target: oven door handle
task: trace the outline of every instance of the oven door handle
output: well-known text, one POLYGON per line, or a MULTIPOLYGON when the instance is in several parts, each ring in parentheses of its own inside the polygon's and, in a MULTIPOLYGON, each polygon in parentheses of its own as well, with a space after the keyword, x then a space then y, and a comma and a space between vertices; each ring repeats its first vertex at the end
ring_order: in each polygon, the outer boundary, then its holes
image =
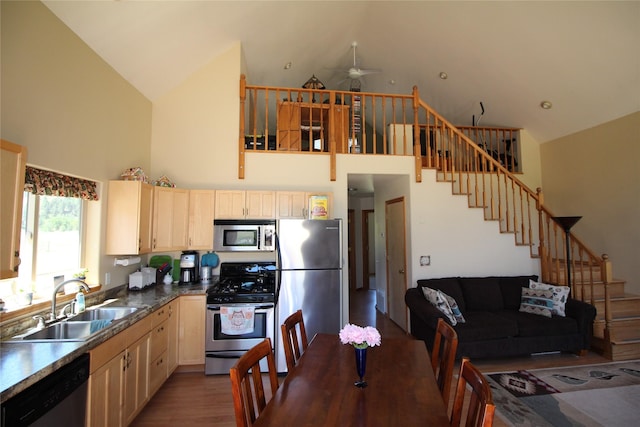
POLYGON ((247 351, 237 351, 235 352, 206 352, 205 355, 206 358, 229 359, 238 359, 247 351))
MULTIPOLYGON (((274 308, 274 304, 271 304, 267 305, 253 306, 256 311, 260 310, 264 310, 263 312, 274 308)), ((208 305, 206 310, 215 311, 219 311, 222 306, 212 305, 208 305)), ((249 307, 247 306, 236 306, 239 307, 249 307)))

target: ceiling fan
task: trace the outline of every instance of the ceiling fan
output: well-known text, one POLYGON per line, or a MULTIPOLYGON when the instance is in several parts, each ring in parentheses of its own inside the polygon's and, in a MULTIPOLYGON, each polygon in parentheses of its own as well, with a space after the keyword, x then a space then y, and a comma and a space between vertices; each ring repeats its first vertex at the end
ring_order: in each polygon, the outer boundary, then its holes
POLYGON ((351 80, 352 87, 354 84, 360 83, 360 79, 364 76, 370 74, 379 73, 383 71, 380 69, 362 69, 358 67, 357 62, 356 55, 357 43, 355 40, 351 45, 353 52, 353 65, 348 69, 340 69, 339 71, 347 73, 347 78, 351 80))

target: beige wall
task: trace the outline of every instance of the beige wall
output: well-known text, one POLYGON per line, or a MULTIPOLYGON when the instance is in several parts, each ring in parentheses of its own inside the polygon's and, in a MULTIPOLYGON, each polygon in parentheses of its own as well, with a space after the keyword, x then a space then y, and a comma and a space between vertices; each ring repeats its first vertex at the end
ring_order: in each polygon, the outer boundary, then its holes
POLYGON ((627 290, 640 295, 640 284, 637 280, 638 272, 640 237, 640 169, 637 164, 640 159, 640 112, 543 144, 541 148, 543 187, 547 206, 558 216, 583 216, 572 230, 590 247, 598 254, 608 254, 613 264, 613 273, 615 278, 627 280, 627 290))
MULTIPOLYGON (((28 150, 28 164, 94 180, 103 183, 110 179, 116 179, 126 167, 140 166, 148 170, 150 163, 151 122, 151 103, 119 75, 39 2, 3 2, 1 4, 1 102, 2 138, 26 146, 28 150)), ((90 238, 87 265, 90 269, 90 282, 103 281, 105 272, 112 273, 112 284, 126 283, 128 272, 113 267, 113 259, 103 256, 106 206, 103 193, 100 202, 90 202, 89 220, 101 224, 90 238)))
MULTIPOLYGON (((347 183, 349 174, 376 174, 376 244, 384 246, 384 219, 380 217, 385 199, 407 196, 407 227, 408 285, 413 286, 418 278, 462 274, 528 273, 536 268, 525 250, 514 249, 513 237, 500 235, 495 224, 483 221, 481 211, 468 209, 465 198, 452 197, 449 184, 436 183, 434 174, 426 172, 422 183, 415 183, 412 157, 352 156, 338 154, 336 181, 329 180, 329 156, 313 156, 289 153, 246 154, 246 179, 238 179, 237 137, 239 104, 239 74, 245 67, 240 43, 235 45, 169 92, 151 104, 101 60, 39 3, 20 3, 7 6, 3 2, 3 69, 3 138, 27 145, 33 155, 29 160, 42 166, 102 181, 115 178, 127 167, 142 166, 153 179, 165 174, 183 188, 231 188, 326 191, 334 192, 334 216, 346 219, 348 206, 347 183), (425 268, 418 265, 419 255, 432 255, 432 266, 425 268), (34 72, 31 61, 39 61, 42 65, 34 72), (40 39, 24 36, 31 33, 42 34, 40 39), (55 41, 55 50, 48 44, 55 41), (30 52, 24 58, 20 52, 30 52)), ((539 185, 538 146, 525 132, 523 138, 523 153, 535 160, 526 159, 523 180, 533 186, 539 185)), ((126 283, 128 271, 113 267, 113 257, 103 256, 104 224, 99 240, 100 278, 111 271, 113 285, 126 283)), ((376 275, 382 287, 378 291, 385 297, 385 249, 376 247, 376 275)), ((344 321, 349 316, 346 303, 343 307, 344 321)), ((345 286, 344 301, 349 297, 345 286)))

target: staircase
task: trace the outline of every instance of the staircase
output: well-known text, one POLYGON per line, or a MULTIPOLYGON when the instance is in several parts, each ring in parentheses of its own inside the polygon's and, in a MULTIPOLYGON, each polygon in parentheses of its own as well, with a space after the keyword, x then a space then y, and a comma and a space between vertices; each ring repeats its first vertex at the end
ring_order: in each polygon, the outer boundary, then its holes
MULTIPOLYGON (((501 233, 513 234, 515 245, 528 247, 532 257, 540 260, 540 281, 571 287, 574 298, 593 304, 597 309, 597 318, 594 324, 593 348, 614 360, 640 358, 640 296, 626 294, 624 281, 613 279, 611 263, 607 256, 596 254, 572 232, 567 236, 545 203, 542 191, 529 189, 512 171, 518 171, 518 160, 509 147, 486 144, 492 140, 513 141, 515 129, 457 128, 421 100, 416 86, 411 95, 254 86, 246 84, 245 75, 240 78, 240 120, 238 178, 243 180, 245 172, 245 151, 256 153, 282 150, 283 137, 279 123, 283 121, 277 109, 283 98, 309 110, 327 107, 327 117, 320 119, 322 150, 314 150, 312 144, 299 144, 294 151, 311 155, 329 155, 329 177, 336 181, 336 155, 413 155, 416 181, 422 182, 422 169, 436 169, 436 180, 450 183, 453 194, 467 196, 469 207, 483 209, 485 220, 498 222, 501 233), (571 260, 571 283, 567 283, 565 267, 568 252, 571 260), (482 143, 478 144, 472 138, 479 136, 482 143)), ((295 137, 305 139, 298 123, 295 137)), ((305 135, 312 141, 311 129, 305 135)), ((289 144, 285 151, 293 150, 289 144)))
MULTIPOLYGON (((439 182, 451 182, 452 194, 467 196, 469 208, 483 208, 485 220, 500 221, 500 233, 510 233, 514 235, 515 244, 530 246, 531 257, 540 258, 543 265, 543 281, 560 285, 567 285, 566 260, 558 255, 566 251, 566 246, 559 249, 558 244, 562 241, 556 233, 541 233, 551 238, 546 245, 556 247, 546 252, 553 252, 553 256, 544 256, 545 247, 537 248, 534 236, 540 235, 540 230, 545 228, 544 221, 540 221, 537 225, 530 219, 535 214, 526 207, 534 204, 518 190, 514 202, 509 195, 510 183, 508 178, 501 176, 502 171, 492 170, 479 179, 477 171, 455 171, 455 150, 452 150, 452 161, 434 163, 431 168, 437 169, 436 178, 439 182), (530 225, 531 231, 525 231, 530 225)), ((625 292, 625 281, 610 278, 610 264, 606 255, 602 257, 602 262, 596 262, 583 254, 584 248, 574 249, 572 241, 571 248, 573 256, 578 256, 578 261, 572 262, 572 295, 576 298, 594 305, 597 311, 597 316, 593 326, 592 348, 613 361, 636 359, 640 358, 640 296, 625 292)), ((541 192, 538 190, 538 210, 542 200, 541 192)))

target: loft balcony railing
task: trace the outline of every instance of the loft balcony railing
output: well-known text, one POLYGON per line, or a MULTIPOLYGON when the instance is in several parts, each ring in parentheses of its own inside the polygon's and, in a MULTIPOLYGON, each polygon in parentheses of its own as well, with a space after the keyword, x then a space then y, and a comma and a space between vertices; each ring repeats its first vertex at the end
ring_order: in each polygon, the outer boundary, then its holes
MULTIPOLYGON (((612 279, 610 262, 606 256, 598 256, 571 232, 570 236, 571 284, 567 280, 565 231, 552 219, 554 215, 544 204, 541 190, 531 190, 516 176, 522 171, 519 142, 519 128, 455 127, 420 99, 417 88, 409 95, 271 87, 248 85, 242 75, 240 85, 239 179, 244 179, 245 153, 301 153, 330 156, 330 179, 336 180, 336 155, 356 155, 414 156, 416 182, 422 182, 422 169, 435 169, 437 180, 451 183, 453 193, 467 195, 470 207, 483 209, 486 220, 498 221, 501 233, 513 233, 516 245, 528 245, 532 257, 539 258, 541 263, 541 281, 570 286, 574 297, 592 303, 599 292, 595 287, 604 284, 605 297, 612 279)), ((605 318, 608 326, 611 319, 608 297, 605 303, 605 318)))

